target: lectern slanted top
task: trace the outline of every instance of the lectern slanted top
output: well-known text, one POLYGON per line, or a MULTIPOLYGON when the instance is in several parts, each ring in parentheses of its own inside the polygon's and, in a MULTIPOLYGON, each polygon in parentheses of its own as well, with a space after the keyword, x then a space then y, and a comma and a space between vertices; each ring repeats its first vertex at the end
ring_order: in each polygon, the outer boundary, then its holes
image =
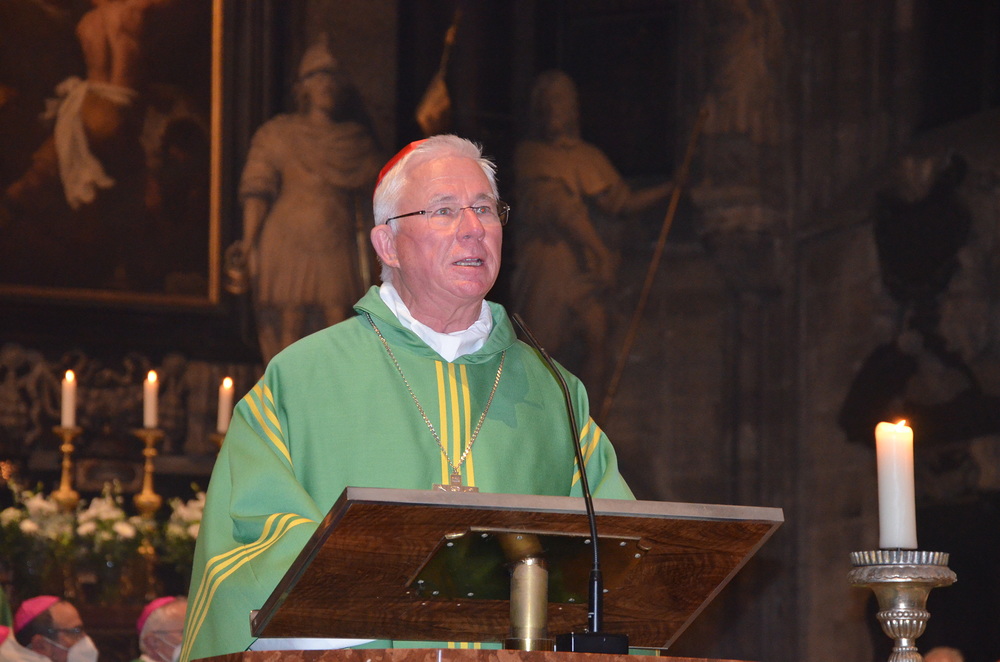
MULTIPOLYGON (((347 487, 264 605, 251 616, 251 633, 257 637, 329 637, 440 641, 504 641, 510 626, 509 602, 495 584, 496 568, 489 568, 489 539, 509 534, 537 535, 553 551, 549 569, 555 591, 551 590, 547 621, 551 633, 580 631, 587 622, 587 601, 576 596, 577 573, 574 559, 592 543, 583 498, 347 487), (459 583, 449 582, 449 567, 464 578, 459 583)), ((596 499, 595 506, 601 555, 610 559, 611 580, 605 579, 604 630, 628 635, 633 647, 667 649, 782 523, 782 510, 773 508, 596 499)))

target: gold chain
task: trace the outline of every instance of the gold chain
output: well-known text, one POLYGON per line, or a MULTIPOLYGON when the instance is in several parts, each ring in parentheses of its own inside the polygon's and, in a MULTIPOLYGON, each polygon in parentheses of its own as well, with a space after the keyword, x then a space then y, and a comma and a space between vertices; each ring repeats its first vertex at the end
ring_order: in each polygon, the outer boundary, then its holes
POLYGON ((502 374, 506 351, 502 351, 500 362, 492 389, 484 409, 475 428, 466 445, 464 450, 457 463, 453 463, 440 437, 432 423, 429 419, 412 389, 388 343, 374 322, 370 314, 366 312, 366 317, 378 336, 394 365, 431 434, 437 443, 453 474, 460 474, 460 470, 478 435, 486 417, 497 389, 502 374))

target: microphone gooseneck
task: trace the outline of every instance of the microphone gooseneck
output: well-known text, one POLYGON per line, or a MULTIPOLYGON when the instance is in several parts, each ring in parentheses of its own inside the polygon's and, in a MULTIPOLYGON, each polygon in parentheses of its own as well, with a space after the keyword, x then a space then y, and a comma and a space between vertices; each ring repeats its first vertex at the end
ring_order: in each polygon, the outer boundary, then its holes
POLYGON ((596 517, 578 432, 578 427, 569 387, 554 361, 533 335, 519 314, 513 313, 511 317, 531 347, 538 351, 543 360, 557 380, 564 396, 569 422, 573 447, 580 473, 580 480, 590 529, 593 552, 593 565, 591 570, 588 594, 588 625, 586 634, 573 633, 557 636, 556 649, 581 652, 628 653, 628 639, 624 635, 601 635, 603 615, 603 583, 600 561, 596 517))

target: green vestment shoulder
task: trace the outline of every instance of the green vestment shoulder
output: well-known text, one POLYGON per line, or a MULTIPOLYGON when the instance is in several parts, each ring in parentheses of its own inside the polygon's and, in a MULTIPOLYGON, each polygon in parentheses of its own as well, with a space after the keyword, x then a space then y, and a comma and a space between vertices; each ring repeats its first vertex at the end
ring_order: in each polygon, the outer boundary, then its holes
MULTIPOLYGON (((448 363, 414 334, 400 325, 373 288, 354 306, 359 315, 297 341, 274 358, 255 387, 238 403, 211 477, 194 560, 181 661, 246 650, 254 642, 249 630, 249 611, 261 607, 317 526, 347 486, 431 489, 434 484, 448 483, 451 469, 426 421, 433 426, 453 465, 457 464, 487 405, 502 361, 502 372, 488 412, 461 468, 463 483, 493 493, 581 496, 579 476, 569 435, 565 400, 557 382, 534 349, 517 340, 504 308, 490 302, 495 327, 482 349, 448 363), (376 332, 376 327, 392 350, 391 357, 376 332)), ((616 456, 608 439, 590 417, 586 391, 579 380, 563 370, 571 391, 590 485, 596 498, 634 498, 618 470, 616 456)))

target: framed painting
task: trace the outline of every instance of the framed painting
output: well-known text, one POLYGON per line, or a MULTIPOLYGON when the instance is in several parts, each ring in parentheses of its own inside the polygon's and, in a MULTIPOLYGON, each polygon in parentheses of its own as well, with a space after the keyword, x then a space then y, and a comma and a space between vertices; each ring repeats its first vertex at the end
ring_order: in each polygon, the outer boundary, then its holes
POLYGON ((223 46, 223 0, 122 0, 92 3, 81 0, 5 0, 0 5, 0 297, 19 300, 157 306, 194 309, 215 306, 220 297, 223 46))

